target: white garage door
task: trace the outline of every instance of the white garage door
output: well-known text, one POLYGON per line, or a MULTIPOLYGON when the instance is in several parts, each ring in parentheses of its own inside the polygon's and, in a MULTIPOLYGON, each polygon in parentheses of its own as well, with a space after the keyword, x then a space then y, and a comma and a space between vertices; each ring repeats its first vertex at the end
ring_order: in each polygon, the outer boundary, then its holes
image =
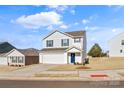
POLYGON ((0 65, 7 65, 7 58, 5 57, 0 57, 0 65))
POLYGON ((64 60, 64 52, 56 51, 58 52, 53 53, 55 52, 46 52, 42 54, 42 61, 43 63, 52 64, 65 64, 66 62, 64 60))

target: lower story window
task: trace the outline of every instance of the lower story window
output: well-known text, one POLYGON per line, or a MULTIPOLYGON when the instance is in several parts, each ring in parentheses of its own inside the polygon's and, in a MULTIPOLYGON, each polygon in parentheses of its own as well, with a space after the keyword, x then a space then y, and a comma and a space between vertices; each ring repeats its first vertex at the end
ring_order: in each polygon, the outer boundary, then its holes
POLYGON ((23 63, 23 57, 18 57, 18 61, 19 63, 23 63))
POLYGON ((121 49, 120 52, 121 53, 124 51, 121 49))

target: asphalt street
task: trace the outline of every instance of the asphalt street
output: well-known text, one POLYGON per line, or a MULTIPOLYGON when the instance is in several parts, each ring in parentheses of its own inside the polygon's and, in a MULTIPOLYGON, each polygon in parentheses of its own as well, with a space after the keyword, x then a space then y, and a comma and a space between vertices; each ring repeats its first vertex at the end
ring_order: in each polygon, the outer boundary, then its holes
POLYGON ((124 88, 124 81, 52 81, 44 80, 46 81, 40 80, 0 80, 0 88, 124 88))

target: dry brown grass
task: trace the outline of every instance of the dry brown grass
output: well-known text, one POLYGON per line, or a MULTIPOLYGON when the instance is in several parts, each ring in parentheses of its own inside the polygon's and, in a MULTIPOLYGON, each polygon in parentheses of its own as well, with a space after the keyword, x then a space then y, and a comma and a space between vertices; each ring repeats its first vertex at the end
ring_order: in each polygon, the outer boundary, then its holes
POLYGON ((79 75, 77 74, 44 74, 40 73, 42 74, 35 74, 35 77, 79 77, 79 75))
POLYGON ((105 57, 107 58, 91 58, 89 59, 90 63, 91 64, 87 64, 86 67, 90 67, 92 69, 77 69, 75 68, 83 66, 81 65, 71 65, 73 64, 60 65, 51 69, 48 70, 62 71, 70 70, 68 71, 73 70, 86 70, 84 71, 89 70, 104 70, 119 69, 124 69, 124 58, 109 58, 105 57))
POLYGON ((0 73, 14 71, 12 70, 16 70, 20 68, 22 67, 14 67, 10 66, 0 65, 0 73))

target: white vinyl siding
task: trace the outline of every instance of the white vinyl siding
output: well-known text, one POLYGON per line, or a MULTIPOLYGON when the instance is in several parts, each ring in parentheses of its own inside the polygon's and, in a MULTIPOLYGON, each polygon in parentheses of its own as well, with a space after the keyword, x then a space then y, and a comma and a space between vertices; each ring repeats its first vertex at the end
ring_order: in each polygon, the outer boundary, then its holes
POLYGON ((109 56, 112 57, 124 57, 124 32, 120 34, 118 35, 117 35, 110 40, 109 43, 109 56))
POLYGON ((56 32, 52 34, 43 40, 43 46, 41 47, 46 48, 60 48, 72 46, 73 42, 73 38, 59 32, 56 32), (62 42, 60 41, 63 39, 69 39, 69 46, 62 46, 62 42), (48 40, 53 40, 53 47, 47 47, 47 43, 46 45, 47 41, 48 40))
POLYGON ((0 56, 0 65, 7 65, 7 57, 0 56))

